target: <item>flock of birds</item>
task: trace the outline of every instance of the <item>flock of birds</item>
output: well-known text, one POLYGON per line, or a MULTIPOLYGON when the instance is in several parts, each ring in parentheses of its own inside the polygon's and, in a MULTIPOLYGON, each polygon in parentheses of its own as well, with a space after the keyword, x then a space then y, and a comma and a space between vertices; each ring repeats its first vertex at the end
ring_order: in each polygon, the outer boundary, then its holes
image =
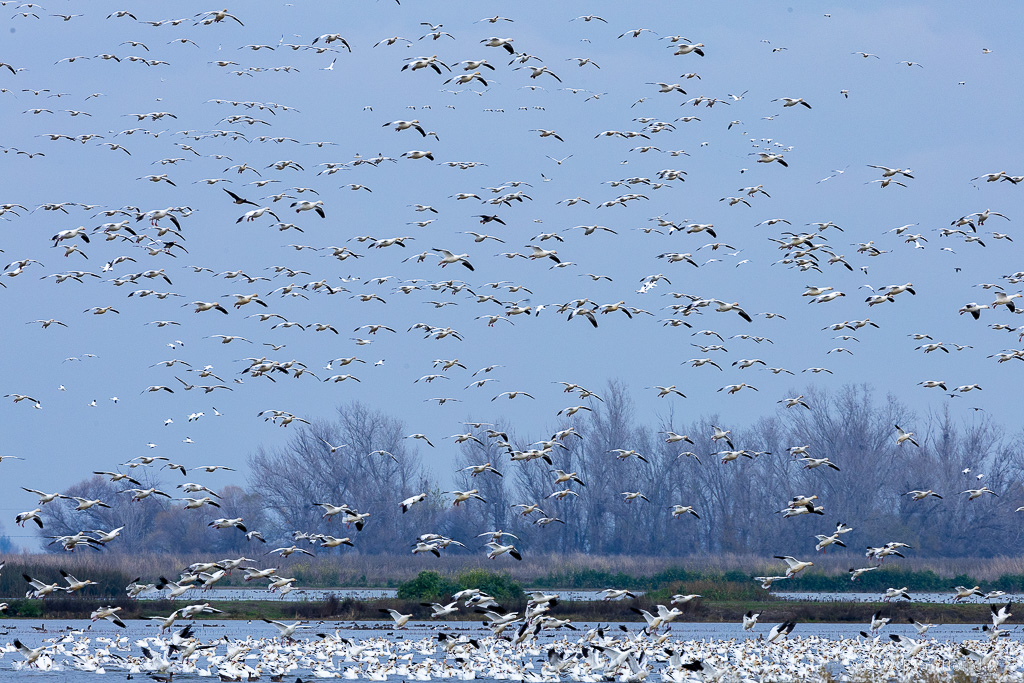
MULTIPOLYGON (((326 623, 286 622, 263 619, 277 636, 254 634, 251 621, 245 639, 224 634, 212 639, 199 638, 192 623, 176 629, 175 622, 218 611, 205 602, 177 610, 167 617, 149 617, 159 625, 159 634, 133 639, 122 633, 104 635, 73 626, 33 648, 16 639, 0 650, 0 659, 10 652, 23 655, 12 664, 15 671, 34 669, 53 672, 124 673, 170 682, 176 676, 218 677, 222 681, 284 680, 285 675, 308 671, 313 678, 343 678, 353 680, 510 680, 540 683, 567 679, 587 683, 606 681, 638 683, 652 677, 671 683, 719 681, 775 681, 876 679, 908 681, 968 676, 973 680, 1020 680, 1024 672, 1021 649, 1002 627, 1012 615, 1009 605, 991 605, 991 626, 983 626, 988 641, 942 642, 926 636, 937 625, 908 618, 916 637, 892 633, 884 640, 880 633, 891 621, 876 611, 867 630, 854 637, 793 636, 797 623, 785 620, 752 638, 762 613, 748 612, 742 617, 741 637, 688 639, 673 637, 670 624, 684 613, 678 608, 658 604, 656 614, 632 607, 648 623, 641 629, 595 625, 578 627, 547 613, 560 602, 558 593, 532 592, 523 615, 507 611, 478 588, 453 593, 450 604, 427 603, 433 618, 448 617, 463 606, 485 616, 479 631, 413 624, 414 615, 382 608, 392 619, 389 633, 359 639, 354 631, 344 635, 326 623)), ((119 607, 100 607, 91 614, 92 623, 103 619, 127 631, 128 627, 118 616, 119 607)), ((637 598, 627 590, 607 589, 603 599, 637 598)), ((670 604, 687 604, 701 595, 674 595, 670 604)), ((910 598, 905 589, 889 589, 885 599, 910 598)), ((958 586, 957 594, 977 591, 958 586)))
MULTIPOLYGON (((519 35, 519 18, 497 15, 458 25, 404 22, 421 35, 385 38, 305 30, 263 43, 245 42, 260 20, 242 8, 207 10, 182 19, 148 19, 143 10, 116 10, 104 17, 50 13, 38 4, 2 1, 14 9, 11 28, 57 32, 87 21, 104 22, 96 54, 49 56, 58 40, 30 55, 0 54, 0 106, 32 132, 0 147, 9 172, 28 174, 51 159, 90 159, 70 171, 83 186, 87 167, 114 179, 101 195, 129 198, 125 205, 9 198, 0 203, 0 247, 10 260, 0 272, 0 295, 14 307, 31 298, 30 338, 18 331, 18 345, 28 366, 45 362, 30 351, 41 335, 80 335, 108 348, 65 358, 83 366, 119 356, 122 344, 167 349, 172 357, 149 364, 129 399, 81 400, 80 411, 95 410, 103 430, 126 421, 104 412, 133 404, 148 418, 175 405, 191 428, 226 416, 203 400, 247 411, 245 400, 336 401, 321 385, 366 385, 424 403, 540 404, 571 393, 573 404, 551 416, 563 420, 551 438, 522 447, 495 423, 465 422, 471 430, 444 438, 495 446, 519 467, 538 459, 552 469, 555 500, 580 497, 587 473, 558 470, 558 450, 578 434, 573 425, 604 400, 591 386, 531 374, 563 334, 576 361, 599 353, 581 335, 608 335, 625 345, 672 331, 689 336, 664 343, 700 351, 684 362, 695 389, 707 388, 707 374, 730 372, 736 381, 703 392, 717 399, 756 391, 754 371, 767 379, 835 374, 812 359, 856 356, 860 337, 883 327, 866 313, 926 294, 919 282, 867 285, 869 267, 924 252, 952 278, 964 268, 941 261, 961 249, 1013 250, 1012 215, 986 206, 1024 178, 1001 170, 962 178, 979 198, 935 232, 915 222, 885 231, 781 217, 748 220, 799 165, 799 147, 763 134, 778 117, 815 117, 826 94, 766 97, 760 122, 731 118, 755 96, 722 92, 728 79, 700 74, 716 57, 716 45, 645 28, 626 29, 594 14, 564 18, 584 56, 551 58, 519 35), (309 108, 362 52, 380 69, 368 82, 418 93, 425 83, 441 91, 447 110, 425 103, 379 115, 371 104, 363 107, 365 141, 346 131, 332 142, 309 108), (446 119, 495 97, 517 97, 530 104, 482 109, 512 139, 573 148, 527 178, 507 178, 500 163, 447 158, 449 148, 465 154, 471 134, 446 124, 446 119), (593 54, 627 48, 653 61, 669 47, 679 82, 643 82, 647 95, 616 111, 617 129, 589 130, 590 112, 616 95, 568 85, 618 68, 593 54), (686 132, 713 125, 742 141, 742 186, 711 202, 719 218, 683 219, 677 194, 696 181, 706 144, 686 132), (793 300, 825 310, 843 297, 863 299, 823 329, 842 342, 824 354, 800 353, 808 368, 776 365, 772 329, 798 317, 793 300), (202 55, 203 75, 242 95, 199 103, 198 115, 163 105, 184 95, 154 81, 202 55), (112 80, 125 73, 163 94, 145 108, 121 92, 61 92, 52 82, 76 83, 68 70, 91 68, 112 80), (575 195, 538 206, 591 158, 595 168, 622 152, 621 173, 590 190, 620 193, 601 200, 575 195), (760 281, 789 278, 784 268, 817 280, 800 294, 750 292, 740 274, 767 262, 765 240, 779 256, 760 281), (398 363, 414 366, 424 341, 441 356, 393 386, 370 375, 398 363), (390 152, 363 157, 354 143, 374 140, 381 128, 391 135, 390 152), (470 367, 460 357, 489 358, 509 338, 515 340, 507 362, 470 367), (506 122, 511 114, 553 119, 560 102, 569 113, 564 125, 506 122), (380 200, 409 214, 402 228, 376 220, 380 200), (527 332, 554 315, 569 323, 551 339, 527 332), (633 213, 649 202, 668 208, 634 226, 633 213), (742 292, 782 306, 761 312, 739 300, 742 292), (303 106, 267 101, 262 92, 302 97, 303 106), (412 391, 464 384, 463 390, 421 397, 412 391), (130 100, 134 110, 114 112, 101 103, 130 100), (699 329, 696 320, 715 320, 726 327, 699 329), (349 267, 373 271, 361 276, 341 275, 349 267), (373 226, 355 234, 353 217, 373 226), (212 233, 236 230, 225 243, 212 233), (353 181, 335 188, 338 172, 353 181), (589 273, 590 262, 611 268, 589 273)), ((558 596, 534 596, 514 638, 500 637, 519 617, 493 605, 485 614, 495 634, 485 639, 353 640, 327 635, 295 642, 296 625, 279 624, 282 640, 199 642, 189 629, 147 640, 135 656, 127 638, 65 637, 35 649, 13 642, 31 667, 53 666, 62 655, 82 670, 210 674, 232 681, 307 667, 314 675, 422 680, 437 677, 640 681, 656 670, 668 681, 802 678, 839 659, 848 672, 881 670, 906 680, 949 669, 965 653, 979 672, 996 663, 1019 678, 1024 664, 1001 628, 1010 608, 993 609, 992 642, 984 653, 924 639, 788 640, 792 622, 774 627, 765 642, 674 642, 656 632, 681 613, 661 605, 642 632, 618 637, 596 628, 578 640, 538 645, 541 630, 571 626, 544 614, 558 596), (535 654, 547 654, 539 673, 531 662, 535 654)), ((991 354, 916 330, 907 334, 922 355, 1024 361, 1024 325, 1014 325, 1024 272, 986 272, 980 296, 958 310, 992 329, 991 354)), ((174 498, 188 510, 222 507, 216 488, 192 480, 179 485, 181 496, 159 489, 155 468, 211 474, 235 469, 222 464, 189 466, 167 456, 145 455, 87 471, 123 484, 132 502, 174 498)), ((178 595, 213 586, 237 569, 285 595, 296 580, 244 557, 193 564, 174 580, 132 583, 129 595, 178 595)), ((14 520, 46 530, 46 506, 70 500, 83 518, 110 502, 53 492, 30 454, 0 455, 0 469, 39 502, 14 520)), ((9 387, 5 422, 56 426, 74 412, 63 392, 84 395, 69 372, 66 384, 9 387)), ((733 445, 730 430, 717 426, 710 435, 663 432, 666 442, 684 447, 699 438, 721 445, 721 465, 771 454, 733 445)), ((866 182, 884 193, 908 192, 923 181, 914 169, 871 162, 866 182)), ((357 547, 358 533, 345 537, 296 531, 292 543, 262 554, 312 555, 315 548, 357 547)), ((114 548, 123 526, 51 537, 63 550, 114 548)), ((279 404, 252 413, 268 424, 313 427, 314 414, 279 404)), ((349 501, 309 501, 360 532, 372 514, 349 501)), ((31 599, 92 585, 62 570, 63 583, 25 575, 31 599)), ((483 531, 488 558, 524 558, 512 533, 483 531)), ((208 526, 265 543, 262 533, 226 510, 208 526)), ((699 398, 679 379, 644 388, 666 402, 699 398)), ((437 555, 459 540, 427 532, 413 542, 411 552, 437 555)), ((842 465, 793 445, 788 454, 809 469, 840 472, 842 465)), ((960 398, 983 387, 929 376, 918 384, 960 398)), ((779 511, 785 516, 825 514, 815 495, 800 494, 779 511)), ((814 565, 793 555, 780 555, 786 573, 756 578, 767 588, 814 565)), ((539 501, 517 506, 540 527, 570 522, 544 512, 539 501)), ((839 546, 851 528, 841 523, 833 533, 816 535, 816 551, 839 546)), ((160 618, 163 627, 214 609, 205 602, 160 618)), ((891 540, 866 553, 878 563, 910 546, 891 540)), ((448 491, 454 508, 484 500, 477 489, 448 491)), ((893 424, 894 444, 920 448, 920 435, 893 424)), ((779 398, 780 409, 816 410, 803 394, 779 398)), ((665 514, 700 520, 701 511, 681 500, 665 514)), ((502 476, 498 462, 465 467, 470 476, 502 476)), ((644 454, 624 443, 607 453, 625 463, 644 454)), ((405 437, 434 450, 438 435, 418 432, 405 437)), ((834 185, 854 175, 847 166, 817 181, 834 185)), ((645 491, 622 491, 623 504, 645 504, 645 491)), ((857 99, 858 92, 839 88, 830 95, 840 104, 857 99)), ((400 503, 404 514, 428 498, 420 491, 400 503)), ((126 628, 112 607, 92 615, 126 628)), ((984 486, 960 492, 972 500, 997 493, 984 486)), ((789 49, 764 39, 765 60, 789 49)), ((347 446, 320 439, 331 454, 344 459, 347 446)), ((438 617, 455 612, 459 597, 435 608, 438 617)), ((423 422, 436 428, 443 418, 432 406, 423 422)), ((912 490, 913 500, 943 497, 932 490, 912 490)), ((46 182, 45 193, 68 192, 62 182, 46 182)), ((852 580, 879 565, 850 569, 852 580)), ((412 616, 393 614, 398 629, 412 616)))

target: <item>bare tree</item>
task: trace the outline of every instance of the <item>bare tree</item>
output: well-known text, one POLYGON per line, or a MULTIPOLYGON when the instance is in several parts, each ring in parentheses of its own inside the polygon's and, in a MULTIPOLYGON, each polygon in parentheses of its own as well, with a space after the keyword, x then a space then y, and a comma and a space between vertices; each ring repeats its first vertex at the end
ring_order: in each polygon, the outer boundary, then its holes
POLYGON ((359 551, 374 553, 395 551, 397 539, 404 538, 408 530, 399 505, 404 498, 433 488, 422 470, 418 454, 406 446, 404 422, 356 402, 338 407, 336 422, 316 422, 310 427, 296 430, 286 447, 272 450, 260 449, 250 459, 250 487, 264 498, 278 525, 276 536, 281 539, 293 530, 326 533, 337 536, 356 534, 353 539, 359 551), (343 504, 370 516, 364 524, 374 533, 357 534, 356 528, 343 529, 341 519, 326 519, 317 503, 343 504))

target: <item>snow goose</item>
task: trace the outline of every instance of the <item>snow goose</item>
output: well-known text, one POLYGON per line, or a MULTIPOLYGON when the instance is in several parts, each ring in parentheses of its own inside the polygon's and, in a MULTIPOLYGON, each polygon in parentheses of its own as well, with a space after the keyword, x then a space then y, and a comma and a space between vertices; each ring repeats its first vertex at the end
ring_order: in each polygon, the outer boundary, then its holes
POLYGON ((24 491, 35 494, 39 497, 38 504, 41 505, 51 502, 62 497, 61 493, 47 493, 40 491, 21 487, 24 491))
POLYGON ((781 638, 787 637, 795 627, 795 622, 790 621, 774 626, 769 633, 768 636, 765 641, 770 643, 781 638))
POLYGON ((836 471, 841 471, 839 467, 832 463, 828 457, 822 458, 803 457, 803 458, 798 459, 805 464, 803 469, 813 469, 822 466, 826 466, 836 471))
POLYGON ((557 257, 557 250, 547 250, 535 245, 526 245, 527 247, 532 249, 532 253, 527 256, 532 260, 544 258, 549 258, 556 263, 562 263, 557 257))
POLYGON ((484 545, 491 549, 487 556, 487 558, 492 560, 502 554, 508 554, 518 561, 522 561, 522 556, 513 544, 506 545, 502 545, 494 542, 490 542, 484 545))
POLYGON ((870 630, 873 634, 877 634, 877 632, 891 621, 890 617, 881 617, 881 611, 877 611, 871 616, 870 630))
POLYGON ((156 588, 160 590, 169 586, 171 587, 166 597, 169 600, 173 600, 194 587, 191 583, 169 581, 165 578, 161 576, 156 588))
POLYGON ((291 545, 293 546, 277 548, 265 554, 269 554, 280 553, 281 557, 284 558, 289 556, 297 552, 313 557, 315 556, 312 552, 299 548, 295 545, 291 545))
POLYGON ((991 304, 991 308, 994 310, 996 306, 1005 305, 1010 312, 1015 313, 1016 309, 1012 299, 1023 297, 1022 294, 1018 293, 1007 295, 1001 291, 996 291, 996 300, 991 304))
POLYGON ((296 213, 300 212, 314 210, 321 218, 325 218, 325 213, 323 209, 323 200, 311 201, 302 200, 291 204, 290 207, 295 209, 296 213))
POLYGON ((479 465, 471 465, 460 470, 461 471, 470 471, 473 477, 486 472, 490 472, 498 475, 499 476, 503 476, 501 472, 494 468, 490 462, 479 465))
POLYGON ((836 545, 842 547, 847 547, 839 538, 839 533, 837 532, 829 536, 823 535, 816 535, 818 542, 815 547, 815 551, 826 551, 827 547, 831 545, 836 545))
POLYGON ((920 622, 908 617, 908 623, 912 624, 915 629, 919 635, 925 635, 929 629, 935 627, 937 624, 925 623, 920 622))
POLYGON ((75 511, 83 511, 95 507, 111 508, 111 506, 103 502, 99 499, 90 499, 72 496, 70 499, 75 500, 77 504, 75 511))
MULTIPOLYGON (((696 594, 674 594, 671 599, 670 604, 685 604, 703 596, 696 594)), ((659 608, 659 615, 661 611, 659 608)))
POLYGON ((688 437, 690 436, 676 434, 675 432, 669 431, 660 432, 666 436, 665 443, 675 443, 680 441, 684 441, 692 445, 695 443, 688 437))
POLYGON ((585 487, 586 485, 575 471, 567 473, 560 469, 553 469, 549 471, 556 474, 556 479, 554 483, 556 486, 569 481, 575 482, 585 487))
POLYGON ((910 495, 914 501, 917 501, 925 499, 930 496, 940 499, 942 499, 942 496, 929 489, 930 490, 911 490, 903 495, 910 495))
POLYGON ((984 309, 989 309, 990 305, 980 305, 975 302, 969 302, 959 309, 959 314, 970 313, 977 321, 980 317, 980 311, 984 309))
POLYGON ((43 527, 43 523, 40 516, 41 508, 37 508, 30 511, 22 512, 16 515, 15 521, 19 526, 24 527, 26 523, 30 521, 35 522, 41 530, 43 527))
POLYGON ((298 629, 307 627, 303 622, 297 621, 291 624, 288 624, 263 618, 262 620, 267 623, 274 625, 278 629, 280 637, 286 639, 290 639, 291 637, 298 629))
POLYGON ((13 642, 14 647, 26 658, 25 664, 32 666, 36 664, 40 658, 48 649, 51 645, 46 645, 33 649, 26 646, 19 640, 16 637, 13 642))
POLYGON ((718 300, 712 300, 719 305, 718 306, 715 312, 725 312, 734 311, 742 318, 748 322, 752 322, 751 317, 741 308, 737 302, 729 303, 718 300))
POLYGON ((766 163, 777 162, 783 166, 788 168, 788 163, 786 162, 781 154, 767 153, 757 153, 759 157, 757 160, 758 163, 766 163))
POLYGON ((117 538, 125 527, 121 526, 108 531, 104 531, 100 529, 96 529, 92 530, 92 533, 96 534, 95 541, 100 544, 103 545, 112 541, 117 538))
POLYGON ((787 579, 790 577, 788 576, 762 576, 758 577, 753 577, 755 581, 759 582, 764 589, 768 590, 774 582, 787 579))
POLYGON ((852 568, 848 570, 852 581, 856 581, 860 576, 867 572, 872 571, 878 569, 875 565, 870 567, 858 568, 852 568))
POLYGON ((759 390, 755 387, 746 383, 741 383, 739 384, 727 385, 718 389, 719 392, 723 391, 727 391, 729 395, 735 394, 745 388, 751 389, 755 391, 759 390))
POLYGON ((897 425, 893 425, 897 431, 897 445, 902 446, 904 442, 908 441, 914 445, 919 447, 919 443, 913 438, 916 433, 905 431, 897 425))
POLYGON ((790 506, 776 512, 782 513, 784 518, 788 518, 806 514, 813 514, 824 515, 824 506, 815 506, 810 501, 805 504, 794 507, 790 506))
POLYGON ((803 395, 796 396, 798 397, 784 398, 776 402, 779 403, 784 403, 786 408, 790 408, 794 407, 798 405, 810 410, 810 406, 803 401, 803 395))
POLYGON ((714 425, 710 425, 715 431, 710 437, 712 441, 724 440, 731 450, 734 446, 729 436, 731 434, 731 430, 724 430, 714 425))
POLYGON ((65 588, 63 590, 69 594, 80 590, 90 585, 98 585, 97 582, 90 580, 79 580, 62 569, 60 571, 61 575, 69 585, 65 588))
POLYGON ((243 519, 241 518, 234 518, 230 519, 226 518, 220 518, 209 522, 207 526, 219 529, 236 528, 243 532, 248 532, 243 523, 243 519))
POLYGON ((998 497, 1000 495, 991 490, 987 486, 979 489, 961 491, 962 494, 968 494, 968 500, 974 500, 982 496, 983 494, 988 493, 998 497))
POLYGON ((539 526, 547 526, 554 523, 558 522, 564 525, 565 521, 559 518, 555 517, 541 517, 534 521, 533 524, 539 526))
POLYGON ((435 248, 434 251, 438 252, 441 256, 441 260, 438 265, 444 267, 447 265, 455 263, 460 263, 471 271, 475 268, 468 262, 468 254, 455 254, 445 249, 441 249, 435 248))
POLYGON ((118 492, 121 493, 132 493, 131 502, 139 502, 148 497, 155 494, 169 498, 173 497, 168 494, 153 487, 146 489, 137 489, 139 488, 125 489, 118 492))
POLYGON ((432 610, 431 618, 438 618, 459 612, 458 601, 454 601, 446 605, 443 605, 439 603, 419 603, 423 606, 430 607, 432 610))
POLYGON ((969 588, 959 585, 954 588, 954 602, 958 602, 963 599, 973 596, 978 596, 983 597, 984 595, 979 586, 974 586, 973 588, 969 588))
POLYGON ((990 605, 993 627, 996 628, 1009 619, 1013 615, 1009 611, 1012 603, 1008 602, 1003 606, 1001 608, 996 605, 990 605))
POLYGON ((511 44, 514 39, 506 38, 490 37, 490 38, 479 41, 486 46, 491 47, 503 48, 510 54, 515 54, 515 50, 511 44))
POLYGON ((26 593, 26 597, 37 598, 44 598, 56 591, 65 590, 56 583, 50 584, 46 584, 36 579, 31 578, 27 574, 22 574, 23 578, 33 588, 26 593))
POLYGON ((461 491, 457 490, 447 491, 445 493, 454 495, 453 507, 457 507, 462 503, 475 498, 485 503, 487 502, 479 493, 477 489, 474 489, 466 491, 461 491))
POLYGON ((810 561, 805 562, 798 560, 794 557, 790 556, 773 556, 777 559, 782 559, 788 566, 786 574, 786 578, 790 578, 801 571, 813 565, 814 563, 810 561))
POLYGON ((780 97, 772 100, 773 102, 778 101, 782 101, 784 107, 791 107, 795 106, 799 104, 804 106, 809 109, 812 108, 810 104, 806 102, 803 98, 798 98, 780 97))
POLYGON ((907 586, 900 588, 887 588, 883 596, 883 600, 887 602, 897 598, 903 597, 908 600, 912 600, 911 596, 909 595, 907 586))
POLYGON ((616 458, 620 460, 625 460, 633 456, 646 463, 650 462, 640 453, 634 449, 625 449, 619 448, 607 451, 607 453, 617 453, 616 458))
POLYGON ((669 45, 670 48, 675 47, 676 49, 673 55, 684 55, 694 53, 702 57, 705 56, 702 48, 706 46, 702 43, 688 44, 690 43, 679 43, 676 45, 669 45))
POLYGON ((331 548, 343 545, 354 547, 353 543, 349 537, 341 538, 340 539, 329 535, 323 535, 318 537, 321 547, 331 548))
POLYGON ((401 501, 400 506, 404 515, 414 504, 424 501, 427 497, 427 493, 420 493, 401 501))
POLYGON ((432 152, 428 150, 427 151, 421 150, 412 150, 402 153, 402 157, 410 159, 419 159, 426 158, 432 161, 434 160, 432 152))

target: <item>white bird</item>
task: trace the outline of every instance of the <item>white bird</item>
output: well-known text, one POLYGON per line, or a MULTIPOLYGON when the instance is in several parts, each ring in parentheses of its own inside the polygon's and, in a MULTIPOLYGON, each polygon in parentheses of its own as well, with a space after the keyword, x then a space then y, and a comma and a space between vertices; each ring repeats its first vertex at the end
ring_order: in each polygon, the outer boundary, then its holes
POLYGON ((485 503, 487 502, 479 493, 477 489, 473 489, 468 491, 461 491, 457 490, 447 491, 445 493, 454 495, 453 507, 457 507, 462 503, 472 499, 476 499, 485 503))
POLYGON ((440 266, 443 267, 450 264, 456 263, 460 263, 465 267, 471 271, 475 270, 468 260, 469 254, 455 254, 445 249, 434 248, 433 251, 438 252, 441 256, 440 266))
POLYGON ((277 621, 262 618, 263 621, 274 626, 278 629, 280 637, 286 639, 291 639, 291 636, 298 630, 302 628, 309 628, 301 621, 297 621, 291 624, 287 624, 277 621))
POLYGON ((974 500, 982 496, 983 494, 988 493, 993 495, 999 498, 999 495, 987 487, 982 487, 981 489, 967 490, 960 492, 963 494, 968 494, 968 500, 974 500))
POLYGON ((401 501, 400 505, 403 514, 409 511, 414 504, 424 501, 427 497, 427 493, 420 493, 401 501))
POLYGON ((412 614, 403 614, 397 610, 393 609, 379 609, 380 612, 389 614, 394 621, 396 630, 404 627, 412 617, 412 614))
POLYGON ((897 432, 897 445, 902 446, 904 442, 908 441, 914 445, 919 447, 919 445, 914 438, 915 432, 908 432, 901 429, 898 425, 894 425, 897 432))
POLYGON ((808 561, 806 562, 798 560, 791 556, 775 556, 775 558, 784 560, 788 566, 786 574, 786 578, 789 578, 803 570, 813 565, 815 563, 808 561))
POLYGON ((803 98, 796 98, 782 97, 771 100, 774 101, 782 101, 784 107, 790 107, 794 106, 798 104, 802 105, 811 110, 811 105, 806 102, 803 98))
POLYGON ((795 622, 790 621, 774 626, 770 631, 768 636, 765 640, 770 643, 781 638, 787 637, 795 627, 795 622))
POLYGON ((513 544, 506 545, 502 545, 494 542, 490 542, 484 545, 491 549, 487 556, 488 558, 493 560, 500 555, 506 553, 510 555, 516 560, 521 561, 522 557, 520 553, 513 544))
POLYGON ((685 506, 680 504, 676 504, 670 507, 673 518, 677 519, 683 515, 689 514, 700 520, 699 514, 695 510, 693 506, 685 506))

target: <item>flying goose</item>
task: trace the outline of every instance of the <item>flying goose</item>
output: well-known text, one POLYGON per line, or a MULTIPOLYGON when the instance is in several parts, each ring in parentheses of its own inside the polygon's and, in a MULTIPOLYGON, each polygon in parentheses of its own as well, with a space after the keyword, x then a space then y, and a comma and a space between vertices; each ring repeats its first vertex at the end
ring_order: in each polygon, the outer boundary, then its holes
POLYGON ((786 578, 790 578, 801 571, 813 565, 815 563, 809 561, 807 562, 801 561, 791 556, 774 556, 775 558, 784 560, 788 566, 786 574, 786 578))
POLYGON ((897 431, 897 445, 902 446, 904 442, 908 441, 914 445, 919 447, 919 445, 914 438, 915 433, 905 431, 897 425, 893 425, 897 431))
POLYGON ((291 639, 291 637, 299 628, 309 628, 301 621, 297 621, 291 624, 287 624, 277 621, 262 618, 263 621, 274 626, 278 629, 280 637, 286 639, 291 639))
POLYGON ((484 545, 490 549, 487 557, 492 560, 496 558, 500 555, 506 553, 510 555, 518 561, 522 561, 522 556, 513 544, 503 545, 494 542, 490 542, 484 545))

